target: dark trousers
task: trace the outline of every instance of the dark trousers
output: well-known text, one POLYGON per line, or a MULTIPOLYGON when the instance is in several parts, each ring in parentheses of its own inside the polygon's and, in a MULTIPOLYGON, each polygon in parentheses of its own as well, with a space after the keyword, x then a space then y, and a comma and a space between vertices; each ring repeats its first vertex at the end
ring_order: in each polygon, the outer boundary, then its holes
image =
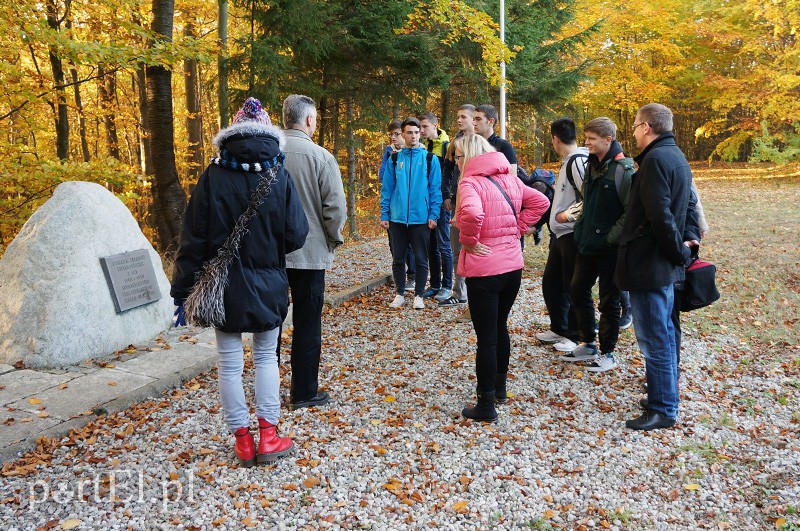
POLYGON ((549 252, 542 279, 542 290, 544 299, 550 318, 550 330, 573 341, 578 341, 577 322, 570 298, 570 290, 578 251, 572 233, 567 233, 558 238, 551 234, 549 252))
POLYGON ((522 273, 522 269, 501 274, 485 277, 467 277, 466 283, 470 313, 477 339, 476 370, 478 392, 494 392, 495 375, 508 373, 510 354, 510 339, 507 326, 507 319, 520 288, 522 273))
MULTIPOLYGON (((406 273, 408 278, 410 279, 415 277, 415 267, 413 251, 410 244, 407 249, 406 258, 406 262, 407 268, 406 273)), ((387 231, 387 236, 391 255, 394 256, 394 252, 391 235, 391 231, 387 231)))
POLYGON ((621 311, 620 306, 620 292, 613 281, 617 257, 616 253, 600 255, 585 255, 578 253, 576 257, 575 269, 573 275, 570 293, 577 321, 579 338, 581 342, 594 343, 596 322, 592 294, 592 288, 599 277, 599 308, 601 316, 599 326, 600 351, 605 354, 614 351, 618 340, 621 311))
POLYGON ((406 281, 405 272, 406 251, 410 243, 414 255, 415 269, 415 296, 423 296, 428 275, 428 250, 430 231, 427 224, 406 225, 394 222, 390 222, 389 230, 393 249, 393 276, 398 294, 404 295, 406 281))
POLYGON ((437 227, 431 231, 429 247, 430 287, 437 289, 452 289, 453 283, 453 257, 450 240, 450 221, 451 211, 447 211, 442 208, 440 212, 440 216, 437 222, 437 227))
POLYGON ((286 269, 292 297, 293 310, 292 312, 293 328, 291 351, 291 377, 290 400, 294 402, 309 400, 318 394, 318 378, 321 350, 321 319, 324 300, 325 270, 286 269))

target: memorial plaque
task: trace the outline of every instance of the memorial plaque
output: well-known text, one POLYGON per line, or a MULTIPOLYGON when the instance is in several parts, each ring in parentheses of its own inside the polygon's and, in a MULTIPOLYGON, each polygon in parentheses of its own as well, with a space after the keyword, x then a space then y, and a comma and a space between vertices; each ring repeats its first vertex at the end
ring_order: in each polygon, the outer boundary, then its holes
POLYGON ((100 258, 101 264, 106 277, 117 313, 121 313, 130 309, 157 301, 162 297, 148 249, 142 249, 116 255, 100 258))

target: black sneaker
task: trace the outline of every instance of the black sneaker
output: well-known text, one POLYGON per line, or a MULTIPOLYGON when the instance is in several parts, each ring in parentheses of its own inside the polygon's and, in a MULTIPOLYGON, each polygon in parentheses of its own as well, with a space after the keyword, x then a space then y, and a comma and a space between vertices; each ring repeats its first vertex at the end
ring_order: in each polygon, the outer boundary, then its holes
POLYGON ((304 408, 311 407, 321 406, 327 404, 331 401, 329 394, 325 391, 319 391, 316 396, 310 399, 299 401, 294 402, 290 402, 289 406, 289 410, 293 411, 304 408))
POLYGON ((468 300, 464 299, 458 299, 455 297, 450 297, 450 298, 443 300, 438 303, 441 306, 448 306, 453 305, 466 304, 468 300))

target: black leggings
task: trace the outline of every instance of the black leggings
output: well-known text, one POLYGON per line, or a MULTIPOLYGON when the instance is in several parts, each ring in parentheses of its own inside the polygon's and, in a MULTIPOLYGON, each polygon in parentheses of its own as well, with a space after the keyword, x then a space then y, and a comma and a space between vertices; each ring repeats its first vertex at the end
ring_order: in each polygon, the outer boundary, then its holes
POLYGON ((507 325, 507 319, 521 285, 522 269, 501 274, 484 277, 466 277, 469 309, 477 338, 476 371, 478 392, 493 392, 496 373, 505 374, 508 370, 510 355, 510 340, 507 325))

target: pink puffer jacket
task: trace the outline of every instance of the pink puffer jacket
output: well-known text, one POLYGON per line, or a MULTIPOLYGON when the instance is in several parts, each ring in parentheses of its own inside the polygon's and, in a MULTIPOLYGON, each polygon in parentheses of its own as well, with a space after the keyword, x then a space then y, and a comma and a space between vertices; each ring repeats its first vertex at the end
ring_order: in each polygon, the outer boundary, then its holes
POLYGON ((484 277, 522 269, 524 264, 519 238, 542 217, 549 206, 549 201, 543 194, 526 186, 514 175, 510 175, 510 164, 501 152, 490 152, 471 159, 464 168, 458 187, 458 205, 455 222, 460 232, 460 243, 471 247, 479 242, 491 248, 492 254, 484 257, 477 256, 462 249, 458 259, 458 273, 464 277, 484 277), (491 181, 489 175, 501 186, 512 201, 516 214, 516 219, 507 200, 491 181))

